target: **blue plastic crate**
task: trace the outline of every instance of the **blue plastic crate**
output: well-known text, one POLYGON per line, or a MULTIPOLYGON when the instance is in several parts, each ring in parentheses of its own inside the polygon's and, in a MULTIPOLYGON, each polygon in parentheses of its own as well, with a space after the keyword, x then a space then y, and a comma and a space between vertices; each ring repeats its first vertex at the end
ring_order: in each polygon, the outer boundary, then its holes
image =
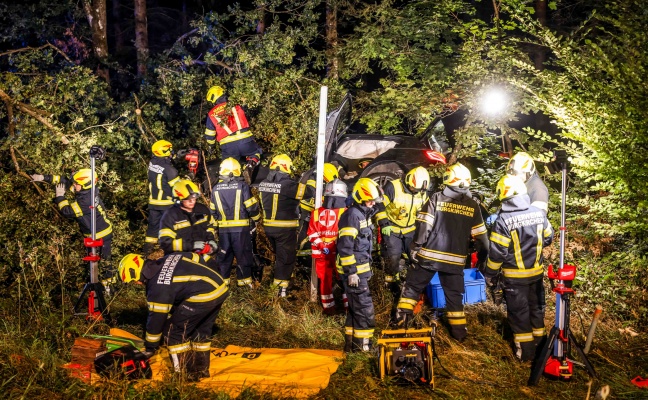
MULTIPOLYGON (((464 269, 464 289, 463 304, 473 304, 487 301, 486 300, 485 285, 485 280, 481 273, 476 269, 464 269)), ((437 274, 435 274, 426 289, 427 296, 433 308, 445 308, 445 300, 444 293, 437 274)))

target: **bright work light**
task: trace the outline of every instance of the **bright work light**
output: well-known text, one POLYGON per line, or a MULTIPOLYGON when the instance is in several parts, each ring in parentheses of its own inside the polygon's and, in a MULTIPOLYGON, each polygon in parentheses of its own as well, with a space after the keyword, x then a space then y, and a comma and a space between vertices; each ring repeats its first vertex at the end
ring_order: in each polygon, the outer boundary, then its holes
POLYGON ((508 103, 508 97, 506 93, 502 89, 498 88, 492 88, 487 90, 485 94, 482 99, 481 106, 483 112, 489 115, 493 116, 501 114, 507 107, 508 103))

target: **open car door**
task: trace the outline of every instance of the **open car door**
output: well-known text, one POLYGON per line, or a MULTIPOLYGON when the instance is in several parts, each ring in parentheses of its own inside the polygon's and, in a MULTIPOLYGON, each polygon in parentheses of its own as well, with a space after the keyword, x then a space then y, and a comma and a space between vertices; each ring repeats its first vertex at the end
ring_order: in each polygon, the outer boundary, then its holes
POLYGON ((352 99, 351 94, 347 93, 337 108, 330 112, 327 116, 325 138, 325 162, 331 162, 333 155, 337 150, 339 140, 349 129, 351 125, 352 111, 352 99))

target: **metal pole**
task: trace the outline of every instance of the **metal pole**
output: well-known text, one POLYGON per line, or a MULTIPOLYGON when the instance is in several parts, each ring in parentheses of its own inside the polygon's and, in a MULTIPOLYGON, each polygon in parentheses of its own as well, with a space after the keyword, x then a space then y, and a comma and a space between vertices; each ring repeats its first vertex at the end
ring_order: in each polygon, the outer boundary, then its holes
MULTIPOLYGON (((325 141, 327 113, 327 106, 328 86, 322 86, 320 92, 319 123, 317 141, 316 176, 315 210, 322 206, 323 184, 323 178, 325 151, 325 141)), ((316 303, 317 299, 317 275, 314 261, 312 261, 311 276, 311 280, 310 287, 311 291, 310 300, 316 303)))
MULTIPOLYGON (((97 200, 95 180, 95 157, 91 156, 91 197, 92 201, 91 210, 91 237, 93 241, 96 240, 96 214, 97 200)), ((90 283, 96 283, 99 281, 98 276, 98 266, 96 261, 90 261, 90 283)), ((96 255, 96 248, 92 246, 91 251, 91 255, 94 256, 96 255)))
MULTIPOLYGON (((559 254, 559 271, 563 269, 564 265, 564 256, 566 227, 566 204, 567 182, 567 165, 565 162, 562 166, 561 201, 561 216, 560 231, 559 254)), ((556 326, 562 331, 565 326, 565 301, 558 292, 556 295, 556 326)), ((554 348, 554 356, 558 358, 563 356, 563 343, 560 339, 556 339, 556 344, 554 348)), ((564 281, 560 280, 558 284, 564 284, 564 281)))

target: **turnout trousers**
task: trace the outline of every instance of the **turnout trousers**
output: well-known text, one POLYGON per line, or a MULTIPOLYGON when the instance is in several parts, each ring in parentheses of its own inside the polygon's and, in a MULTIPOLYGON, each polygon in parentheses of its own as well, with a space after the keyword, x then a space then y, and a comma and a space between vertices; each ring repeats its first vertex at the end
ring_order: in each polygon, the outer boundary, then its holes
POLYGON ((151 252, 155 246, 158 242, 158 239, 160 227, 160 222, 164 213, 168 208, 164 209, 149 209, 148 224, 143 252, 145 255, 151 252))
POLYGON ((254 156, 259 160, 262 153, 262 150, 252 136, 247 138, 238 140, 220 145, 221 155, 221 159, 226 159, 231 157, 239 161, 246 161, 246 157, 254 156))
POLYGON ((441 285, 443 289, 446 303, 446 315, 450 333, 452 337, 459 341, 463 341, 467 335, 466 322, 463 305, 464 283, 463 270, 459 268, 460 274, 455 274, 439 271, 432 271, 415 264, 408 269, 406 281, 397 307, 399 313, 412 314, 414 307, 417 303, 420 295, 431 280, 435 273, 438 273, 441 285))
POLYGON ((348 303, 348 309, 345 324, 345 338, 347 343, 351 342, 350 350, 345 347, 345 350, 356 351, 367 351, 371 350, 371 338, 373 337, 375 326, 375 320, 374 307, 370 290, 368 284, 369 277, 362 275, 370 275, 361 273, 358 287, 350 287, 345 275, 343 281, 344 289, 347 295, 348 303))
POLYGON ((266 227, 265 232, 275 255, 275 262, 274 279, 273 284, 282 288, 287 288, 289 284, 296 262, 297 228, 286 228, 266 227))
POLYGON ((251 285, 252 281, 251 275, 254 262, 252 244, 252 238, 248 228, 238 232, 233 232, 226 230, 220 230, 219 235, 219 250, 216 257, 217 270, 228 284, 229 284, 234 256, 236 258, 237 266, 236 270, 237 280, 237 286, 251 285))
POLYGON ((399 281, 400 264, 401 256, 402 258, 404 253, 408 259, 409 255, 409 248, 414 236, 415 230, 406 234, 396 233, 393 232, 389 235, 383 235, 382 237, 387 256, 385 260, 385 282, 389 283, 399 281))
POLYGON ((212 302, 206 303, 182 302, 174 311, 168 322, 165 338, 171 360, 175 371, 179 372, 184 369, 189 373, 193 374, 197 373, 205 377, 209 376, 210 338, 213 326, 227 294, 212 302))
POLYGON ((516 357, 523 361, 533 360, 535 356, 536 348, 546 337, 546 332, 544 323, 545 309, 545 293, 543 280, 541 279, 537 281, 529 284, 524 284, 506 283, 504 289, 504 296, 506 300, 507 308, 507 320, 513 332, 513 344, 516 357))

